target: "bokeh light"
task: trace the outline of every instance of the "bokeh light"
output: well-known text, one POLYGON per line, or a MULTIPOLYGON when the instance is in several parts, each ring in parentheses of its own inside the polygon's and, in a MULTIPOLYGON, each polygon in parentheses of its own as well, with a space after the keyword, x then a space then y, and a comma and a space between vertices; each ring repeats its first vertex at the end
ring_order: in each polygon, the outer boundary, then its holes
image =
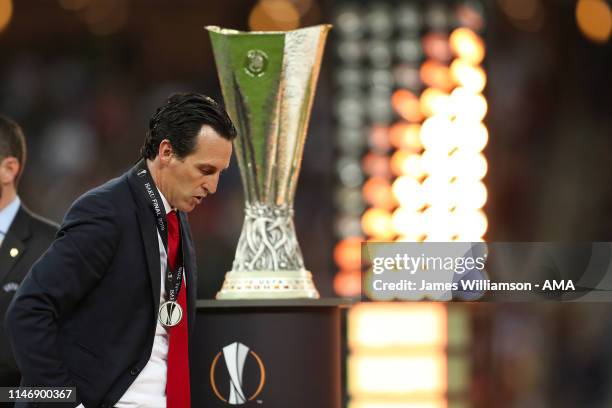
POLYGON ((391 173, 390 168, 390 162, 389 157, 385 154, 379 154, 372 152, 370 152, 363 157, 362 162, 362 168, 365 173, 370 176, 389 177, 391 173))
POLYGON ((391 184, 387 178, 379 177, 373 177, 368 179, 363 186, 363 195, 364 201, 374 207, 390 209, 396 206, 396 202, 391 189, 391 184))
POLYGON ((393 173, 397 176, 406 175, 416 179, 421 178, 425 173, 423 168, 420 154, 414 153, 408 150, 398 150, 391 156, 391 166, 393 173))
POLYGON ((249 18, 249 26, 252 31, 281 31, 292 30, 298 28, 300 23, 300 14, 298 10, 292 2, 288 0, 261 0, 252 8, 249 18))
POLYGON ((478 121, 482 121, 486 114, 488 107, 486 99, 480 94, 476 94, 462 87, 456 87, 451 93, 449 98, 453 113, 457 116, 461 116, 463 118, 469 118, 478 121))
POLYGON ((12 0, 0 0, 0 32, 4 31, 10 22, 13 14, 13 4, 12 0))
POLYGON ((579 29, 587 38, 595 42, 602 43, 606 43, 609 39, 612 28, 612 15, 609 4, 602 0, 579 0, 576 6, 576 18, 579 29))
POLYGON ((449 97, 447 93, 439 89, 430 87, 423 91, 420 98, 420 109, 424 116, 441 115, 450 115, 452 112, 449 97))
POLYGON ((375 239, 383 240, 392 239, 394 235, 392 227, 391 215, 389 211, 378 208, 370 208, 362 215, 362 228, 365 234, 375 239))
POLYGON ((423 219, 424 231, 426 235, 426 241, 437 242, 450 242, 456 234, 457 228, 451 213, 447 208, 429 207, 423 213, 423 219))
POLYGON ((391 147, 389 137, 389 130, 386 126, 374 125, 370 130, 369 136, 370 146, 375 150, 380 152, 384 152, 388 151, 391 147))
POLYGON ((424 201, 430 206, 442 209, 449 210, 454 206, 454 198, 451 192, 450 180, 445 177, 430 176, 423 181, 421 189, 424 201))
POLYGON ((437 152, 448 153, 455 147, 454 142, 453 124, 447 117, 441 116, 432 116, 423 123, 421 130, 421 141, 425 149, 437 152))
POLYGON ((438 32, 430 32, 424 36, 422 42, 424 51, 427 56, 434 59, 444 62, 449 61, 452 55, 448 40, 448 35, 444 33, 438 32))
POLYGON ((511 23, 517 28, 525 31, 534 32, 541 29, 545 20, 545 10, 541 0, 498 0, 497 2, 500 8, 508 17, 511 23))
POLYGON ((463 209, 457 208, 452 213, 452 218, 458 232, 457 236, 459 241, 469 241, 471 240, 476 241, 485 235, 488 227, 488 221, 486 216, 482 210, 463 209))
POLYGON ((418 181, 408 176, 400 176, 392 183, 392 191, 401 206, 407 209, 418 210, 422 208, 425 204, 422 196, 421 185, 418 181))
POLYGON ((360 295, 361 291, 361 272, 359 268, 355 270, 343 270, 337 273, 334 277, 333 286, 335 293, 342 297, 355 297, 360 295))
POLYGON ((423 213, 415 210, 411 210, 400 207, 395 210, 392 216, 392 224, 395 232, 404 240, 417 241, 424 235, 423 218, 423 213))
POLYGON ((460 209, 475 210, 483 207, 487 200, 487 195, 488 195, 486 187, 483 183, 479 181, 459 179, 452 183, 449 193, 455 206, 460 209))
POLYGON ((364 240, 360 237, 349 237, 344 239, 343 239, 336 244, 333 255, 336 265, 343 270, 359 270, 361 263, 361 244, 364 240))
POLYGON ((454 175, 449 155, 445 152, 441 150, 426 150, 422 155, 422 167, 425 174, 440 177, 444 177, 450 180, 454 175))
POLYGON ((399 89, 393 93, 391 101, 394 109, 401 117, 408 121, 415 122, 419 122, 422 118, 419 100, 413 93, 405 89, 399 89))
POLYGON ((411 155, 411 151, 401 150, 397 150, 392 154, 390 163, 392 172, 395 176, 399 176, 405 173, 404 169, 404 165, 407 158, 411 155))
POLYGON ((482 3, 467 1, 462 4, 459 4, 456 9, 457 18, 462 26, 465 26, 478 31, 482 30, 485 24, 483 13, 482 3))
POLYGON ((461 59, 455 59, 452 63, 450 69, 451 75, 458 85, 474 93, 482 92, 486 84, 486 75, 483 69, 479 66, 475 66, 461 59))
POLYGON ((488 168, 487 160, 482 153, 472 152, 474 151, 456 150, 450 157, 450 165, 453 169, 454 174, 457 178, 478 180, 482 179, 486 175, 488 168))
POLYGON ((455 144, 459 149, 468 151, 479 152, 483 150, 487 144, 489 136, 487 128, 480 122, 472 120, 460 118, 456 118, 452 124, 455 144))
POLYGON ((422 64, 420 70, 420 76, 423 83, 431 87, 435 87, 447 91, 453 87, 453 83, 448 66, 438 61, 431 59, 429 59, 422 64))
POLYGON ((420 139, 420 124, 401 122, 397 122, 390 127, 389 134, 389 139, 392 146, 398 149, 410 149, 415 151, 419 151, 423 148, 420 139))
POLYGON ((470 29, 461 26, 453 31, 450 36, 450 46, 454 53, 468 62, 475 65, 481 63, 485 55, 484 43, 480 36, 470 29))

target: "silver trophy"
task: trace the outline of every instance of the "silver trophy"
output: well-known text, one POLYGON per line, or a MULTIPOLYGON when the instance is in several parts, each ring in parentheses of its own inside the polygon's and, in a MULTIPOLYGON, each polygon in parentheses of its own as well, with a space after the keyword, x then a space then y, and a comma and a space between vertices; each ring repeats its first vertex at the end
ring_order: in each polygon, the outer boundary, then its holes
POLYGON ((319 294, 313 282, 311 273, 305 269, 302 254, 296 237, 293 219, 293 203, 303 152, 307 129, 325 42, 330 25, 320 25, 286 32, 241 32, 212 26, 208 27, 226 108, 237 128, 238 134, 234 145, 245 193, 245 217, 232 269, 225 277, 225 281, 216 299, 318 298, 319 294))

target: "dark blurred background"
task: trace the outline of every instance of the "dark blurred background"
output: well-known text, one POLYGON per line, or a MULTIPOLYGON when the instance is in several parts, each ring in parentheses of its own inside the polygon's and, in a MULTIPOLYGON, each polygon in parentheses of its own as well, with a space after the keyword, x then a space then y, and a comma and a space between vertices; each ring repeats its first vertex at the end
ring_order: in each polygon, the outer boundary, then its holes
MULTIPOLYGON (((33 210, 59 223, 71 203, 82 193, 124 172, 135 162, 152 112, 173 92, 197 91, 221 100, 206 24, 245 30, 261 27, 267 17, 259 2, 251 0, 200 1, 196 0, 0 0, 0 111, 18 121, 26 131, 29 158, 18 195, 33 210)), ((485 120, 490 136, 485 152, 488 162, 487 241, 612 241, 612 130, 610 22, 609 1, 600 1, 608 15, 597 19, 595 35, 578 24, 576 0, 492 0, 472 3, 482 10, 486 23, 482 33, 488 51, 483 64, 488 78, 484 92, 489 105, 485 120)), ((607 304, 566 305, 480 305, 473 307, 473 374, 471 391, 473 407, 612 407, 612 307, 607 304)), ((331 256, 336 242, 334 194, 337 182, 336 167, 337 154, 334 114, 334 35, 332 30, 316 94, 295 203, 296 227, 307 268, 313 272, 322 297, 331 296, 335 267, 331 256)), ((225 271, 229 271, 242 224, 243 194, 235 159, 216 192, 190 215, 194 239, 197 243, 201 298, 212 298, 220 288, 225 271)), ((286 0, 275 29, 285 29, 288 21, 304 26, 332 21, 335 12, 348 1, 286 0)), ((422 7, 450 2, 404 1, 357 1, 349 3, 365 8, 377 3, 415 3, 422 7)))

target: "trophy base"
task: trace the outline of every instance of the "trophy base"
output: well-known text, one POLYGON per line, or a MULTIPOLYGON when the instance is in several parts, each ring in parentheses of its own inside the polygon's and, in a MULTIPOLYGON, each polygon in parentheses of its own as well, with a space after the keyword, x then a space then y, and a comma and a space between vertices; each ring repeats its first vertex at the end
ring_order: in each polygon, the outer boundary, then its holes
POLYGON ((230 300, 245 299, 297 299, 301 298, 318 299, 319 294, 313 283, 311 272, 305 271, 259 271, 239 272, 231 271, 226 274, 224 283, 221 289, 217 294, 216 299, 230 300))

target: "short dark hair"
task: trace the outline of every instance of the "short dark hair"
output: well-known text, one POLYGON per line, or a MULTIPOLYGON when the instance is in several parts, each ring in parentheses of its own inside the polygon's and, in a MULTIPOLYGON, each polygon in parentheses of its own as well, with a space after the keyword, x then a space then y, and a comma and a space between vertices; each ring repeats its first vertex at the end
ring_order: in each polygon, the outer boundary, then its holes
POLYGON ((158 155, 159 145, 164 139, 168 139, 176 155, 182 159, 194 151, 196 144, 196 138, 203 125, 209 125, 222 137, 228 140, 233 140, 236 136, 236 130, 224 108, 211 98, 197 93, 178 93, 170 96, 164 105, 159 107, 149 122, 149 127, 141 153, 141 157, 147 159, 153 159, 158 155))
POLYGON ((0 115, 0 160, 3 160, 8 157, 14 157, 19 161, 20 167, 15 181, 15 185, 18 185, 21 175, 22 175, 25 164, 27 152, 25 138, 21 127, 13 120, 1 114, 0 115))

